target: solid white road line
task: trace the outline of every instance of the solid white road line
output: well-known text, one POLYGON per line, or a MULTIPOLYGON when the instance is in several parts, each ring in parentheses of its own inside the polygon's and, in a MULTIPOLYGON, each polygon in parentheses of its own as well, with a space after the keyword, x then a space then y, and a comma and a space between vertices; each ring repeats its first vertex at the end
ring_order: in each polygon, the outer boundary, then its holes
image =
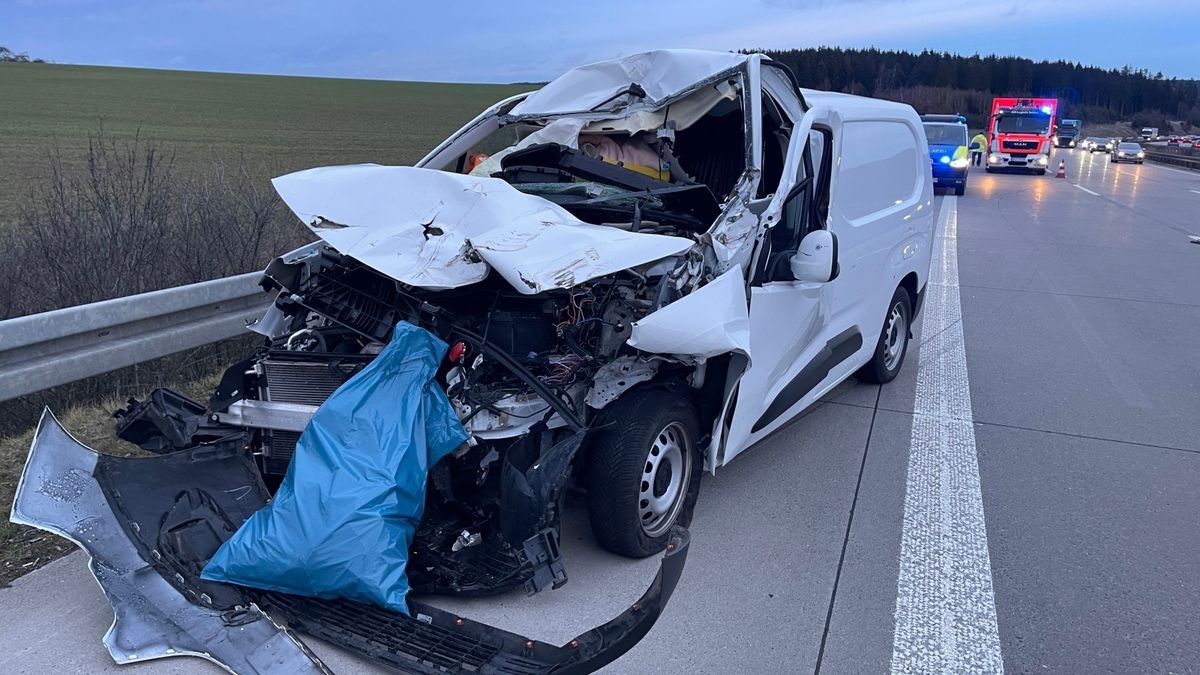
POLYGON ((1082 186, 1078 184, 1071 184, 1075 187, 1081 190, 1094 196, 1100 196, 1100 194, 1082 186))
POLYGON ((1195 193, 1197 194, 1200 194, 1200 190, 1195 190, 1193 189, 1189 191, 1195 193))
POLYGON ((973 427, 973 418, 962 327, 957 258, 957 201, 951 195, 942 203, 922 318, 920 351, 905 498, 891 671, 895 673, 1003 673, 1003 669, 973 427))

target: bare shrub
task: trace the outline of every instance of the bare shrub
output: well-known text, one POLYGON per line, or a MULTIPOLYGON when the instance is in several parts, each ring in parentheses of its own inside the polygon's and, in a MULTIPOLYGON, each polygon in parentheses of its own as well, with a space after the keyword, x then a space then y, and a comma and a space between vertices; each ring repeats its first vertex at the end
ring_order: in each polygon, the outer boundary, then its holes
MULTIPOLYGON (((269 187, 252 181, 244 161, 231 165, 215 161, 199 176, 179 172, 173 154, 142 138, 119 142, 100 131, 91 138, 80 170, 57 151, 51 154, 50 172, 26 200, 15 222, 0 225, 0 249, 5 255, 0 267, 0 319, 87 303, 258 270, 274 256, 310 240, 310 236, 269 187)), ((41 406, 61 407, 107 397, 142 396, 155 386, 180 385, 208 376, 247 356, 257 340, 249 335, 187 351, 0 404, 0 433, 15 433, 35 423, 41 406)))
POLYGON ((244 160, 233 168, 216 161, 205 175, 191 176, 178 173, 173 154, 142 138, 119 142, 100 131, 90 138, 82 172, 70 172, 59 150, 51 154, 49 174, 24 204, 15 223, 0 235, 10 261, 0 273, 0 318, 77 305, 260 269, 273 256, 307 240, 306 234, 272 191, 251 181, 244 160))

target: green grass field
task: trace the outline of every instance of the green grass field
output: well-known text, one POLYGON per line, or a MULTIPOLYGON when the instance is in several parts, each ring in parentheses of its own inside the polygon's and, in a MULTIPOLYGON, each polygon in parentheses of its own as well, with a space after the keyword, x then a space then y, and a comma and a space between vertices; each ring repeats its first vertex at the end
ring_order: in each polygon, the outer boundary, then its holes
POLYGON ((175 152, 177 170, 188 171, 216 160, 234 161, 244 156, 256 182, 293 170, 323 165, 368 162, 400 165, 417 161, 431 147, 495 100, 536 87, 528 85, 477 85, 246 75, 68 65, 0 63, 0 222, 11 218, 31 187, 47 175, 47 155, 57 146, 68 163, 79 162, 90 135, 103 126, 105 133, 117 138, 131 138, 136 134, 175 152))

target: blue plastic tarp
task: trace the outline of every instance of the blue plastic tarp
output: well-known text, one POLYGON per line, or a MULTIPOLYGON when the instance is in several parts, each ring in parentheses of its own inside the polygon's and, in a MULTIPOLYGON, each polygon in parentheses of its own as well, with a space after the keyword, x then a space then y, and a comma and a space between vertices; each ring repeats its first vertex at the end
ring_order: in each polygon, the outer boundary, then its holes
POLYGON ((397 325, 389 345, 366 367, 343 384, 318 409, 300 437, 291 464, 272 502, 249 518, 216 552, 201 574, 206 579, 307 596, 350 599, 407 612, 405 600, 409 587, 405 570, 409 549, 424 507, 427 474, 434 464, 469 437, 434 376, 448 345, 423 329, 403 322, 397 325))

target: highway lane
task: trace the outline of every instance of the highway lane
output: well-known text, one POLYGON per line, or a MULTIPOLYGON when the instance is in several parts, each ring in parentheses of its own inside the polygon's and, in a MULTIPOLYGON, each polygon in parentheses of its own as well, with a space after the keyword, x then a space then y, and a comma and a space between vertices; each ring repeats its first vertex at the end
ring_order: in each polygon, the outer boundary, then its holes
MULTIPOLYGON (((956 204, 959 287, 979 477, 1003 663, 1009 672, 1186 672, 1200 662, 1200 494, 1195 488, 1200 477, 1200 381, 1196 348, 1200 327, 1200 246, 1188 243, 1200 202, 1200 176, 1157 166, 1108 165, 1106 155, 1058 151, 1068 162, 1068 178, 973 173, 965 197, 936 201, 956 204)), ((943 358, 919 332, 901 378, 883 388, 847 382, 796 423, 704 482, 695 521, 692 554, 674 599, 649 637, 607 671, 617 673, 876 673, 890 669, 896 642, 895 609, 919 360, 943 358)), ((112 615, 77 554, 0 590, 0 672, 220 672, 205 662, 179 659, 117 669, 98 642, 112 615)), ((447 608, 546 640, 561 641, 619 611, 641 592, 657 562, 628 562, 596 550, 578 506, 569 511, 564 546, 571 582, 560 591, 473 601, 441 601, 447 608)), ((373 672, 373 668, 324 645, 316 645, 337 672, 373 672)))
POLYGON ((998 614, 1006 668, 1015 672, 1190 672, 1200 661, 1200 562, 1200 373, 1196 335, 1200 334, 1200 247, 1188 242, 1198 225, 1200 175, 1155 165, 1110 164, 1106 155, 1077 152, 1056 154, 1067 161, 1067 180, 989 174, 976 184, 978 200, 960 199, 960 268, 963 290, 963 317, 998 614))

